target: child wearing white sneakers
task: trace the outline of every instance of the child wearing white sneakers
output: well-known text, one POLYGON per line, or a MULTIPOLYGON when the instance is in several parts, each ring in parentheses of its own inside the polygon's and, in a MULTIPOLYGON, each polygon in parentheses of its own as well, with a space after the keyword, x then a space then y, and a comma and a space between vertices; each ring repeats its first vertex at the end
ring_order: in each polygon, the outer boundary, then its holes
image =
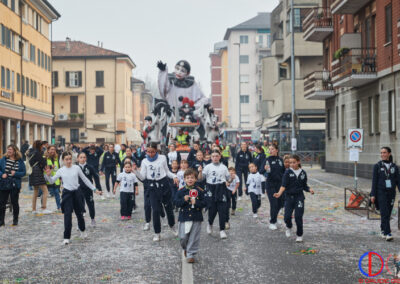
POLYGON ((296 242, 303 242, 303 226, 304 204, 305 197, 303 191, 309 192, 314 195, 314 191, 308 186, 307 181, 307 175, 305 171, 301 169, 300 157, 296 155, 292 155, 290 158, 290 168, 285 171, 282 182, 282 185, 278 193, 275 193, 273 196, 278 199, 285 191, 285 210, 284 219, 287 227, 286 232, 286 238, 291 236, 292 220, 292 216, 293 210, 295 213, 295 220, 297 229, 296 236, 297 234, 296 242))
POLYGON ((117 187, 120 186, 120 205, 121 207, 120 212, 121 216, 121 220, 130 220, 132 214, 135 197, 138 193, 138 180, 136 176, 132 171, 132 165, 129 160, 125 162, 123 172, 119 174, 117 178, 114 186, 113 193, 115 196, 117 187))
POLYGON ((257 214, 258 210, 261 206, 261 205, 262 183, 264 179, 263 177, 258 171, 257 167, 254 163, 250 163, 249 165, 249 169, 250 173, 248 176, 247 182, 246 184, 247 186, 245 190, 249 193, 252 205, 252 210, 254 219, 255 218, 257 218, 257 214))

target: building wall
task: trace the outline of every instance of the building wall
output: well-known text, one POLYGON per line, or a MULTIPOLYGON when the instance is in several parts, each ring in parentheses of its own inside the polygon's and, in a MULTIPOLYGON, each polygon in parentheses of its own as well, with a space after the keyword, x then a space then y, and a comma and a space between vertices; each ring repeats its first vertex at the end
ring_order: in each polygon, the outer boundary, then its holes
POLYGON ((229 83, 228 78, 229 74, 228 69, 228 52, 225 48, 222 52, 221 59, 221 63, 222 71, 221 69, 222 79, 222 84, 221 82, 222 88, 222 113, 220 121, 229 124, 229 83))
MULTIPOLYGON (((15 1, 15 11, 11 11, 11 1, 8 1, 8 6, 0 2, 0 24, 5 28, 11 31, 11 39, 10 48, 0 42, 0 65, 4 70, 4 74, 0 71, 7 81, 8 69, 10 76, 10 86, 5 85, 4 88, 0 83, 0 122, 1 126, 0 153, 4 150, 5 144, 12 143, 20 145, 22 140, 28 140, 32 143, 33 138, 51 140, 51 135, 52 115, 51 82, 50 64, 51 58, 50 26, 53 19, 48 18, 30 1, 25 1, 25 7, 24 12, 27 17, 21 18, 19 8, 19 1, 15 1), (38 65, 38 49, 43 54, 46 64, 38 65), (38 16, 40 20, 41 29, 36 29, 36 25, 33 20, 38 16), (19 45, 19 38, 23 39, 27 47, 20 50, 19 45), (36 89, 36 97, 31 91, 31 82, 34 82, 36 89), (26 92, 26 79, 28 77, 29 95, 26 92), (22 75, 24 79, 24 94, 22 94, 22 75), (36 124, 37 131, 34 133, 33 127, 36 124), (8 131, 7 125, 11 125, 8 131), (28 129, 25 134, 24 128, 28 129), (33 44, 34 49, 30 48, 33 44)), ((0 29, 0 39, 1 37, 2 29, 0 29)))
MULTIPOLYGON (((83 132, 87 132, 87 139, 84 139, 85 142, 96 142, 96 138, 106 138, 107 142, 114 142, 123 143, 125 138, 123 133, 117 135, 116 131, 126 132, 127 128, 132 127, 133 106, 132 95, 130 84, 132 67, 123 60, 109 59, 53 59, 53 71, 58 71, 58 79, 59 85, 53 89, 54 103, 54 113, 57 121, 60 114, 70 114, 70 95, 78 95, 78 109, 85 114, 85 119, 84 126, 79 128, 79 133, 83 132), (82 71, 82 87, 66 87, 66 71, 82 71), (96 113, 96 96, 104 96, 104 113, 96 113), (96 87, 96 71, 104 71, 104 87, 96 87), (96 125, 106 125, 107 127, 99 129, 96 125)), ((70 142, 70 131, 64 127, 56 127, 56 137, 60 136, 64 136, 66 142, 70 142)))
POLYGON ((210 54, 211 64, 211 102, 217 116, 220 118, 222 117, 222 59, 218 51, 214 53, 210 54))

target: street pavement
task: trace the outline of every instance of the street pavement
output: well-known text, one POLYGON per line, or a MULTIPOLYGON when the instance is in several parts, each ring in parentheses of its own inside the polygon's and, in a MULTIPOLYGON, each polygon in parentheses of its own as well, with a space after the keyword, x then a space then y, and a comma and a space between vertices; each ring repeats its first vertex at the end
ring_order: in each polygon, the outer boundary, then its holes
MULTIPOLYGON (((358 266, 360 256, 369 251, 377 252, 385 259, 399 251, 400 237, 397 227, 397 205, 395 208, 391 224, 394 237, 394 242, 385 242, 379 238, 379 221, 356 215, 343 209, 343 187, 353 185, 352 177, 328 173, 316 168, 305 168, 309 177, 309 184, 317 193, 313 196, 306 193, 304 224, 304 243, 295 243, 295 237, 286 238, 282 224, 277 231, 270 231, 268 227, 269 207, 267 198, 263 199, 258 219, 254 219, 251 213, 251 205, 249 200, 239 200, 237 214, 231 218, 231 229, 227 231, 228 239, 220 241, 217 226, 217 218, 214 225, 214 233, 211 237, 206 234, 206 222, 203 223, 200 251, 194 265, 182 265, 182 253, 179 242, 167 228, 163 227, 162 240, 156 243, 152 242, 153 232, 143 232, 143 200, 142 187, 138 199, 139 208, 131 221, 119 221, 119 198, 103 200, 96 196, 97 227, 89 227, 90 219, 86 214, 86 222, 88 229, 88 239, 81 240, 76 229, 76 218, 73 219, 73 233, 70 245, 66 246, 62 245, 63 223, 63 214, 39 215, 30 214, 31 192, 24 186, 20 199, 21 209, 20 226, 10 227, 12 217, 7 213, 6 222, 7 226, 0 229, 0 283, 180 283, 193 281, 193 283, 356 283, 365 278, 361 273, 358 266), (311 250, 310 254, 301 253, 302 250, 311 250)), ((391 261, 388 264, 389 271, 385 268, 378 278, 393 278, 391 261)), ((359 186, 369 192, 370 180, 360 178, 359 186)), ((48 200, 50 209, 55 209, 55 202, 53 198, 48 200)), ((378 263, 373 262, 371 271, 379 271, 378 263)), ((368 265, 363 261, 364 270, 368 265)), ((278 221, 283 222, 282 215, 278 221)))

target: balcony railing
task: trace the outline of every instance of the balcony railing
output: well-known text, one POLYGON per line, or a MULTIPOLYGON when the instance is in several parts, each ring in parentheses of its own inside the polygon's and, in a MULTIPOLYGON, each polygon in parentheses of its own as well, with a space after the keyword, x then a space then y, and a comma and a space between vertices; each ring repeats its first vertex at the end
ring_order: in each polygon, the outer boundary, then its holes
POLYGON ((376 50, 375 48, 355 48, 351 49, 343 49, 341 57, 337 60, 336 60, 334 65, 332 65, 332 78, 334 87, 358 87, 364 85, 373 81, 377 79, 377 73, 376 50))
POLYGON ((82 113, 72 113, 68 114, 59 114, 55 116, 55 120, 54 125, 56 127, 83 127, 84 125, 84 114, 82 113))
POLYGON ((322 71, 317 71, 312 73, 305 77, 304 82, 304 95, 306 99, 311 100, 325 100, 334 96, 334 92, 333 85, 331 79, 330 72, 326 70, 322 71))
POLYGON ((335 0, 331 5, 332 14, 354 14, 360 10, 362 8, 369 2, 371 2, 371 0, 335 0))
POLYGON ((313 41, 320 42, 333 32, 333 25, 332 16, 331 12, 329 8, 323 8, 317 7, 319 8, 312 8, 305 18, 303 22, 303 30, 305 31, 303 35, 304 39, 308 41, 313 41))

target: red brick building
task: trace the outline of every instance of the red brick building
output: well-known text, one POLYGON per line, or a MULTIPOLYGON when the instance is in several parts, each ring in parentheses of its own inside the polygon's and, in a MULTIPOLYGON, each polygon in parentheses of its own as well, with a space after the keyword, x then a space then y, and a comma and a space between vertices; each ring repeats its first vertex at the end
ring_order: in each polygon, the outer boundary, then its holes
POLYGON ((392 147, 395 161, 400 156, 400 144, 396 137, 400 131, 400 114, 397 107, 400 103, 400 0, 321 0, 321 7, 313 10, 305 17, 304 23, 307 27, 305 34, 306 40, 323 42, 324 55, 323 68, 307 76, 305 83, 305 97, 310 100, 321 99, 326 100, 327 115, 326 148, 326 167, 328 171, 350 174, 353 170, 353 163, 349 162, 347 147, 347 131, 351 128, 364 128, 364 144, 359 163, 359 174, 366 177, 370 177, 372 170, 372 165, 379 160, 379 149, 384 146, 392 147))

